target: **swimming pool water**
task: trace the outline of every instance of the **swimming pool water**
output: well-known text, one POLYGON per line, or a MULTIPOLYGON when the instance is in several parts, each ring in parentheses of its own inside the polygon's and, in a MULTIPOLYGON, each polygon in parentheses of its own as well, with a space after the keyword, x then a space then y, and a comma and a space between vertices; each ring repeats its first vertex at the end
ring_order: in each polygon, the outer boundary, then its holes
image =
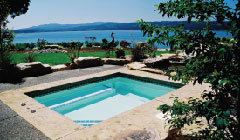
POLYGON ((116 77, 102 81, 84 85, 64 90, 57 91, 44 95, 35 97, 34 99, 50 108, 67 117, 71 119, 75 122, 79 123, 85 126, 90 126, 117 115, 128 110, 130 110, 155 98, 163 95, 171 91, 176 89, 175 87, 139 81, 137 80, 121 77, 116 77))

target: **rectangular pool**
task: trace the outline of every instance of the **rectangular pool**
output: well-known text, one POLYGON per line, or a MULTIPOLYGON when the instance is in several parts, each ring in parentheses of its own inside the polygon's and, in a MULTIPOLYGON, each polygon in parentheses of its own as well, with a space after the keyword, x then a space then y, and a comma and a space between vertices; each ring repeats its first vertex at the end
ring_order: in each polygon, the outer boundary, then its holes
POLYGON ((133 78, 121 77, 112 77, 107 79, 83 85, 62 90, 52 92, 42 95, 34 97, 38 102, 45 105, 51 109, 73 120, 74 122, 82 124, 84 126, 90 126, 117 115, 128 110, 130 110, 138 106, 146 103, 155 98, 163 95, 173 90, 177 89, 177 87, 157 83, 142 81, 133 78))

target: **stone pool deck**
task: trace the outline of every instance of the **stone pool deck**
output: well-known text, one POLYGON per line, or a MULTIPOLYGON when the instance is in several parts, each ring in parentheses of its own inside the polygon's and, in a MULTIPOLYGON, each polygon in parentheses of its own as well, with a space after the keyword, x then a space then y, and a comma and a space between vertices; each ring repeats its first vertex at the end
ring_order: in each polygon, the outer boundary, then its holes
POLYGON ((205 84, 192 86, 194 85, 191 83, 169 93, 163 96, 157 98, 145 104, 128 111, 124 112, 117 116, 111 118, 93 126, 85 128, 79 124, 74 123, 69 119, 63 116, 41 104, 29 97, 24 94, 25 93, 38 90, 38 91, 47 90, 59 86, 73 83, 95 77, 100 77, 119 72, 131 75, 142 77, 146 77, 170 82, 175 82, 170 80, 166 76, 140 71, 131 71, 124 68, 113 70, 109 70, 67 79, 52 82, 48 81, 44 83, 28 87, 15 90, 6 91, 0 94, 0 99, 3 103, 7 105, 19 115, 41 132, 45 135, 51 139, 68 140, 72 139, 85 140, 103 140, 107 139, 110 140, 120 133, 136 130, 147 130, 152 132, 156 135, 156 139, 159 140, 167 137, 167 133, 168 129, 164 128, 165 120, 160 118, 156 117, 160 112, 156 109, 159 105, 164 104, 172 104, 173 100, 168 98, 172 96, 176 96, 184 100, 190 97, 200 97, 202 91, 208 89, 209 85, 205 84))

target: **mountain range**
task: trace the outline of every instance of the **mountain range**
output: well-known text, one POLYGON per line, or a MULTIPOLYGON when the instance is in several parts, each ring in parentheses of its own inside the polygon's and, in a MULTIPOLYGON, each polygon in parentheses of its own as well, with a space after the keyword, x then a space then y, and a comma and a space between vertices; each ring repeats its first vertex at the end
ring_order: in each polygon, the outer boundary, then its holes
MULTIPOLYGON (((69 31, 79 31, 98 30, 140 30, 139 24, 137 22, 131 23, 124 23, 104 22, 96 22, 94 23, 74 24, 56 24, 58 23, 45 24, 37 26, 33 26, 33 27, 16 30, 13 31, 16 33, 25 33, 44 32, 50 32, 69 31)), ((164 26, 168 26, 175 27, 181 24, 184 24, 184 28, 187 30, 195 30, 204 28, 206 25, 206 23, 192 23, 190 24, 186 21, 163 21, 159 22, 147 22, 156 25, 157 25, 160 27, 164 26)), ((223 25, 216 22, 212 22, 211 27, 209 27, 213 30, 225 30, 228 28, 224 26, 223 25)))

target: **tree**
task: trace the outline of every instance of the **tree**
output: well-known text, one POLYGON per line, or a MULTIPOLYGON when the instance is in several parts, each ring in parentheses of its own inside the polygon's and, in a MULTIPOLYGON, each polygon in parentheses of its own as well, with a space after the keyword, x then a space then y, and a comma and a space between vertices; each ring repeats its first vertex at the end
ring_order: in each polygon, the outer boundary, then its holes
POLYGON ((201 83, 206 82, 211 84, 211 91, 203 91, 202 99, 198 99, 190 98, 188 103, 180 101, 176 98, 172 106, 167 105, 163 105, 158 108, 165 113, 170 113, 171 117, 168 121, 170 128, 175 128, 182 129, 185 123, 189 125, 196 123, 196 119, 207 120, 207 127, 201 129, 196 133, 192 133, 192 136, 198 139, 213 139, 236 140, 240 139, 240 73, 240 64, 239 66, 240 54, 240 0, 232 0, 237 6, 233 8, 229 7, 223 0, 172 0, 155 6, 161 15, 170 17, 174 16, 180 19, 183 18, 187 18, 189 23, 194 22, 206 22, 206 26, 201 30, 184 30, 182 24, 176 28, 170 27, 157 27, 140 20, 139 23, 144 35, 148 35, 148 43, 154 43, 167 44, 174 49, 182 49, 188 54, 193 54, 196 56, 189 60, 185 68, 177 69, 177 75, 172 75, 172 79, 177 80, 181 80, 186 83, 192 80, 196 83, 201 83), (215 37, 215 33, 208 29, 213 19, 227 27, 229 32, 233 35, 233 39, 229 40, 215 37))
POLYGON ((17 16, 19 16, 26 13, 30 4, 30 0, 0 0, 0 67, 5 67, 6 61, 6 59, 7 61, 9 56, 8 52, 8 48, 7 48, 12 41, 14 37, 12 32, 9 30, 8 30, 6 26, 8 22, 7 18, 10 16, 13 18, 14 18, 17 16))

